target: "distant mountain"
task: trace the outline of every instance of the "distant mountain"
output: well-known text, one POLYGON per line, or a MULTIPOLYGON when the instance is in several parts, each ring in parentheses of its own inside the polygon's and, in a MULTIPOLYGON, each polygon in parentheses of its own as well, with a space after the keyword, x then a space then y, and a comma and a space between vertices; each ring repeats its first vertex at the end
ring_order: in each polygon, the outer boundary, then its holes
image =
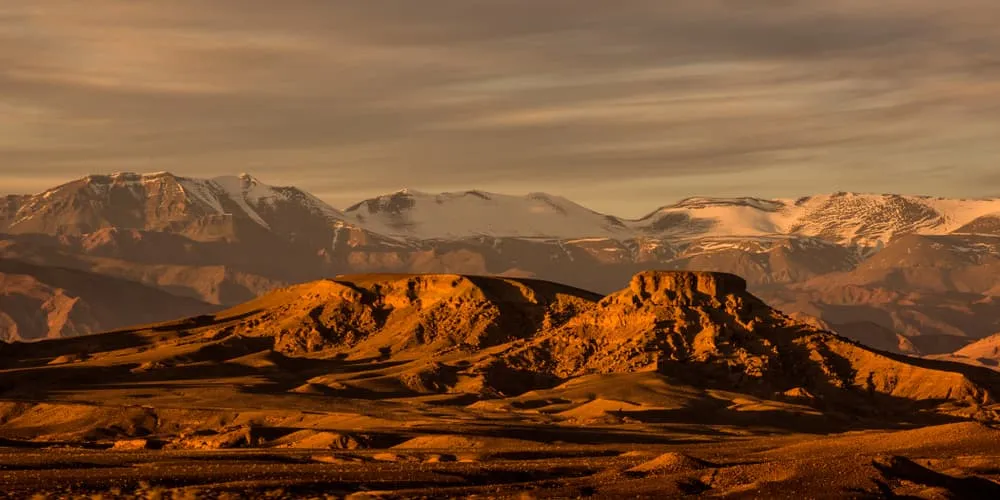
POLYGON ((110 175, 93 175, 67 183, 33 196, 8 197, 6 210, 0 211, 0 228, 11 234, 35 233, 69 235, 83 235, 110 228, 168 232, 183 235, 195 241, 236 240, 256 232, 265 231, 287 236, 309 236, 312 231, 331 233, 336 228, 343 227, 343 214, 298 188, 269 186, 249 175, 203 179, 186 178, 163 172, 152 174, 119 173, 110 175))
POLYGON ((377 233, 416 240, 453 239, 484 236, 498 238, 512 237, 529 238, 568 239, 598 237, 615 238, 630 238, 634 233, 618 218, 597 213, 561 197, 536 192, 522 197, 475 191, 452 193, 430 194, 409 190, 404 190, 363 201, 348 208, 345 212, 351 222, 377 233))
POLYGON ((837 193, 830 195, 809 196, 797 199, 769 200, 750 198, 721 199, 715 198, 692 198, 659 209, 636 222, 633 226, 648 233, 686 238, 782 235, 817 238, 840 245, 864 248, 878 248, 898 236, 908 234, 947 234, 960 230, 967 231, 1000 215, 1000 199, 951 199, 914 196, 837 193))
POLYGON ((85 177, 32 196, 9 196, 0 217, 0 257, 13 258, 43 266, 54 265, 141 282, 172 293, 216 304, 234 304, 286 283, 314 279, 337 271, 330 262, 335 251, 374 238, 344 221, 343 214, 298 188, 269 186, 248 175, 198 180, 166 173, 144 174, 120 173, 85 177))
POLYGON ((137 283, 98 274, 53 267, 43 267, 3 258, 0 262, 0 341, 27 341, 85 335, 137 324, 153 323, 175 318, 213 312, 219 308, 195 300, 181 297, 137 283))
POLYGON ((306 234, 321 227, 363 229, 379 236, 415 240, 458 239, 474 237, 563 239, 602 238, 625 240, 650 237, 684 241, 708 238, 812 238, 843 246, 880 247, 900 235, 993 234, 1000 219, 1000 199, 950 199, 914 196, 841 193, 792 199, 724 198, 691 198, 663 207, 636 221, 595 212, 561 197, 542 193, 515 196, 477 191, 431 194, 406 189, 360 202, 341 212, 299 188, 270 186, 249 175, 196 180, 163 172, 151 174, 120 173, 88 176, 32 196, 8 195, 0 206, 0 226, 6 233, 85 234, 108 228, 166 231, 204 240, 233 237, 241 223, 251 222, 263 229, 288 236, 306 234))
POLYGON ((786 311, 806 315, 823 324, 891 350, 928 354, 948 352, 1000 329, 1000 306, 993 303, 1000 290, 999 199, 948 199, 917 196, 840 193, 792 199, 728 198, 691 198, 661 208, 635 221, 599 213, 560 197, 542 193, 514 196, 479 191, 433 194, 405 190, 364 200, 341 212, 298 188, 270 186, 249 175, 198 180, 167 173, 145 174, 123 173, 85 177, 35 195, 10 195, 0 201, 0 257, 131 280, 173 294, 213 304, 232 305, 252 299, 276 287, 348 273, 453 273, 545 278, 605 294, 618 289, 636 273, 649 268, 729 272, 745 277, 753 290, 786 311))
POLYGON ((935 356, 936 359, 965 363, 970 365, 987 367, 996 370, 1000 370, 1000 332, 981 339, 957 350, 950 354, 935 356))
POLYGON ((823 278, 831 286, 861 285, 890 287, 928 292, 958 292, 993 295, 1000 295, 1000 239, 989 235, 954 234, 950 235, 927 235, 909 234, 894 239, 882 250, 874 254, 849 272, 823 278))
POLYGON ((621 240, 644 238, 666 238, 676 241, 709 239, 790 238, 811 238, 843 246, 878 249, 898 236, 910 234, 988 233, 998 229, 992 222, 1000 220, 1000 199, 973 199, 963 200, 913 196, 842 193, 790 199, 726 198, 691 198, 663 207, 635 221, 598 213, 560 197, 542 193, 514 196, 478 191, 430 194, 408 189, 359 202, 344 211, 350 222, 377 233, 420 240, 477 237, 513 237, 563 239, 567 240, 598 237, 621 240))
POLYGON ((776 307, 817 317, 832 325, 843 325, 860 322, 869 322, 907 337, 923 354, 939 354, 953 351, 975 340, 1000 330, 1000 240, 992 236, 962 234, 936 235, 911 234, 898 237, 882 249, 849 269, 817 275, 805 280, 780 286, 763 286, 757 291, 776 307))

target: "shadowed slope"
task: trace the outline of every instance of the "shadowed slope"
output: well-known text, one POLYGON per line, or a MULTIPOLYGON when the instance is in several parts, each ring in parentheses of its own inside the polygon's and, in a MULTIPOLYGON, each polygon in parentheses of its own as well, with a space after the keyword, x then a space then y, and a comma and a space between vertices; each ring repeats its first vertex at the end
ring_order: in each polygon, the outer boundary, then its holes
POLYGON ((353 275, 287 288, 223 313, 220 318, 259 310, 236 327, 236 332, 254 336, 275 336, 275 349, 292 354, 326 351, 360 357, 452 349, 477 350, 531 337, 540 331, 563 322, 600 297, 581 290, 536 280, 489 278, 454 275, 353 275))
POLYGON ((133 324, 160 321, 173 317, 197 314, 212 311, 216 307, 193 299, 178 296, 135 282, 87 272, 57 267, 41 266, 10 259, 0 259, 0 341, 25 341, 85 335, 133 324))

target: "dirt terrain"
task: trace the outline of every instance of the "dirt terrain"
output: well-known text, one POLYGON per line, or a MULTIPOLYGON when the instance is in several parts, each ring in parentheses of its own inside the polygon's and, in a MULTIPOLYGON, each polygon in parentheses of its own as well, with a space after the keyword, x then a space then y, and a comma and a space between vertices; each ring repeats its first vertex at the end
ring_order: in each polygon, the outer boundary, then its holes
POLYGON ((890 498, 896 495, 911 498, 997 498, 999 432, 979 423, 960 423, 906 431, 858 431, 823 437, 790 431, 742 426, 659 424, 576 425, 568 423, 513 427, 441 419, 438 425, 412 426, 398 434, 382 436, 384 448, 349 450, 317 446, 306 449, 276 445, 262 449, 210 450, 99 450, 70 447, 0 449, 1 475, 7 496, 26 497, 41 493, 55 496, 104 494, 113 497, 164 498, 286 498, 290 497, 349 498, 466 497, 476 495, 484 498, 671 497, 699 494, 714 497, 751 498, 890 498), (391 444, 419 432, 429 437, 411 446, 391 444), (493 435, 516 435, 535 439, 497 438, 493 435))
POLYGON ((446 497, 670 497, 694 495, 758 498, 998 498, 1000 484, 1000 430, 996 429, 1000 373, 985 368, 879 352, 787 317, 746 292, 746 283, 736 276, 714 273, 642 272, 621 291, 604 296, 544 281, 452 275, 349 275, 287 288, 221 313, 104 334, 26 344, 0 344, 0 479, 8 496, 184 498, 334 497, 375 498, 446 497))

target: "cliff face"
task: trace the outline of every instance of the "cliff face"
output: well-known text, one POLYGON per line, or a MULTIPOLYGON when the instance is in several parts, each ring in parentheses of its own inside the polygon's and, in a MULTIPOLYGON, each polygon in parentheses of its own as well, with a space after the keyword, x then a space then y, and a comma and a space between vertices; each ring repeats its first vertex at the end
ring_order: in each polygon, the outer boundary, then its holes
POLYGON ((334 351, 356 358, 404 353, 483 349, 533 337, 573 316, 599 299, 598 295, 541 281, 474 277, 455 275, 354 275, 302 285, 282 290, 242 306, 236 310, 259 311, 252 320, 241 325, 236 331, 256 336, 269 335, 276 337, 276 349, 291 354, 334 351))

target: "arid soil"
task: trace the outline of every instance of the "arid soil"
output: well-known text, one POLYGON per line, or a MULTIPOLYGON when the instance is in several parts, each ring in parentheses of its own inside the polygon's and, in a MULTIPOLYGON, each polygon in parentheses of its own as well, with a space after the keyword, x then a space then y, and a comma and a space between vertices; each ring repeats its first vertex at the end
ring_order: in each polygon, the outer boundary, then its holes
POLYGON ((906 431, 859 431, 825 437, 767 428, 666 424, 581 425, 568 423, 513 427, 442 421, 383 436, 385 447, 349 450, 317 446, 306 449, 265 445, 264 449, 208 450, 97 450, 72 447, 32 448, 0 448, 0 476, 9 497, 29 497, 36 494, 152 498, 300 498, 405 498, 409 497, 558 498, 659 498, 695 495, 742 498, 890 498, 897 495, 909 498, 997 498, 1000 488, 999 431, 980 424, 960 423, 906 431), (392 443, 421 432, 426 438, 412 446, 392 443), (497 438, 493 435, 518 435, 526 439, 497 438))
POLYGON ((746 292, 746 284, 736 276, 710 273, 646 272, 635 275, 627 288, 606 297, 543 281, 451 275, 351 275, 287 288, 222 313, 105 334, 27 344, 0 344, 0 480, 7 496, 184 498, 337 497, 373 498, 450 497, 660 498, 693 495, 763 498, 1000 498, 1000 430, 996 429, 1000 373, 983 368, 876 351, 782 315, 746 292))

